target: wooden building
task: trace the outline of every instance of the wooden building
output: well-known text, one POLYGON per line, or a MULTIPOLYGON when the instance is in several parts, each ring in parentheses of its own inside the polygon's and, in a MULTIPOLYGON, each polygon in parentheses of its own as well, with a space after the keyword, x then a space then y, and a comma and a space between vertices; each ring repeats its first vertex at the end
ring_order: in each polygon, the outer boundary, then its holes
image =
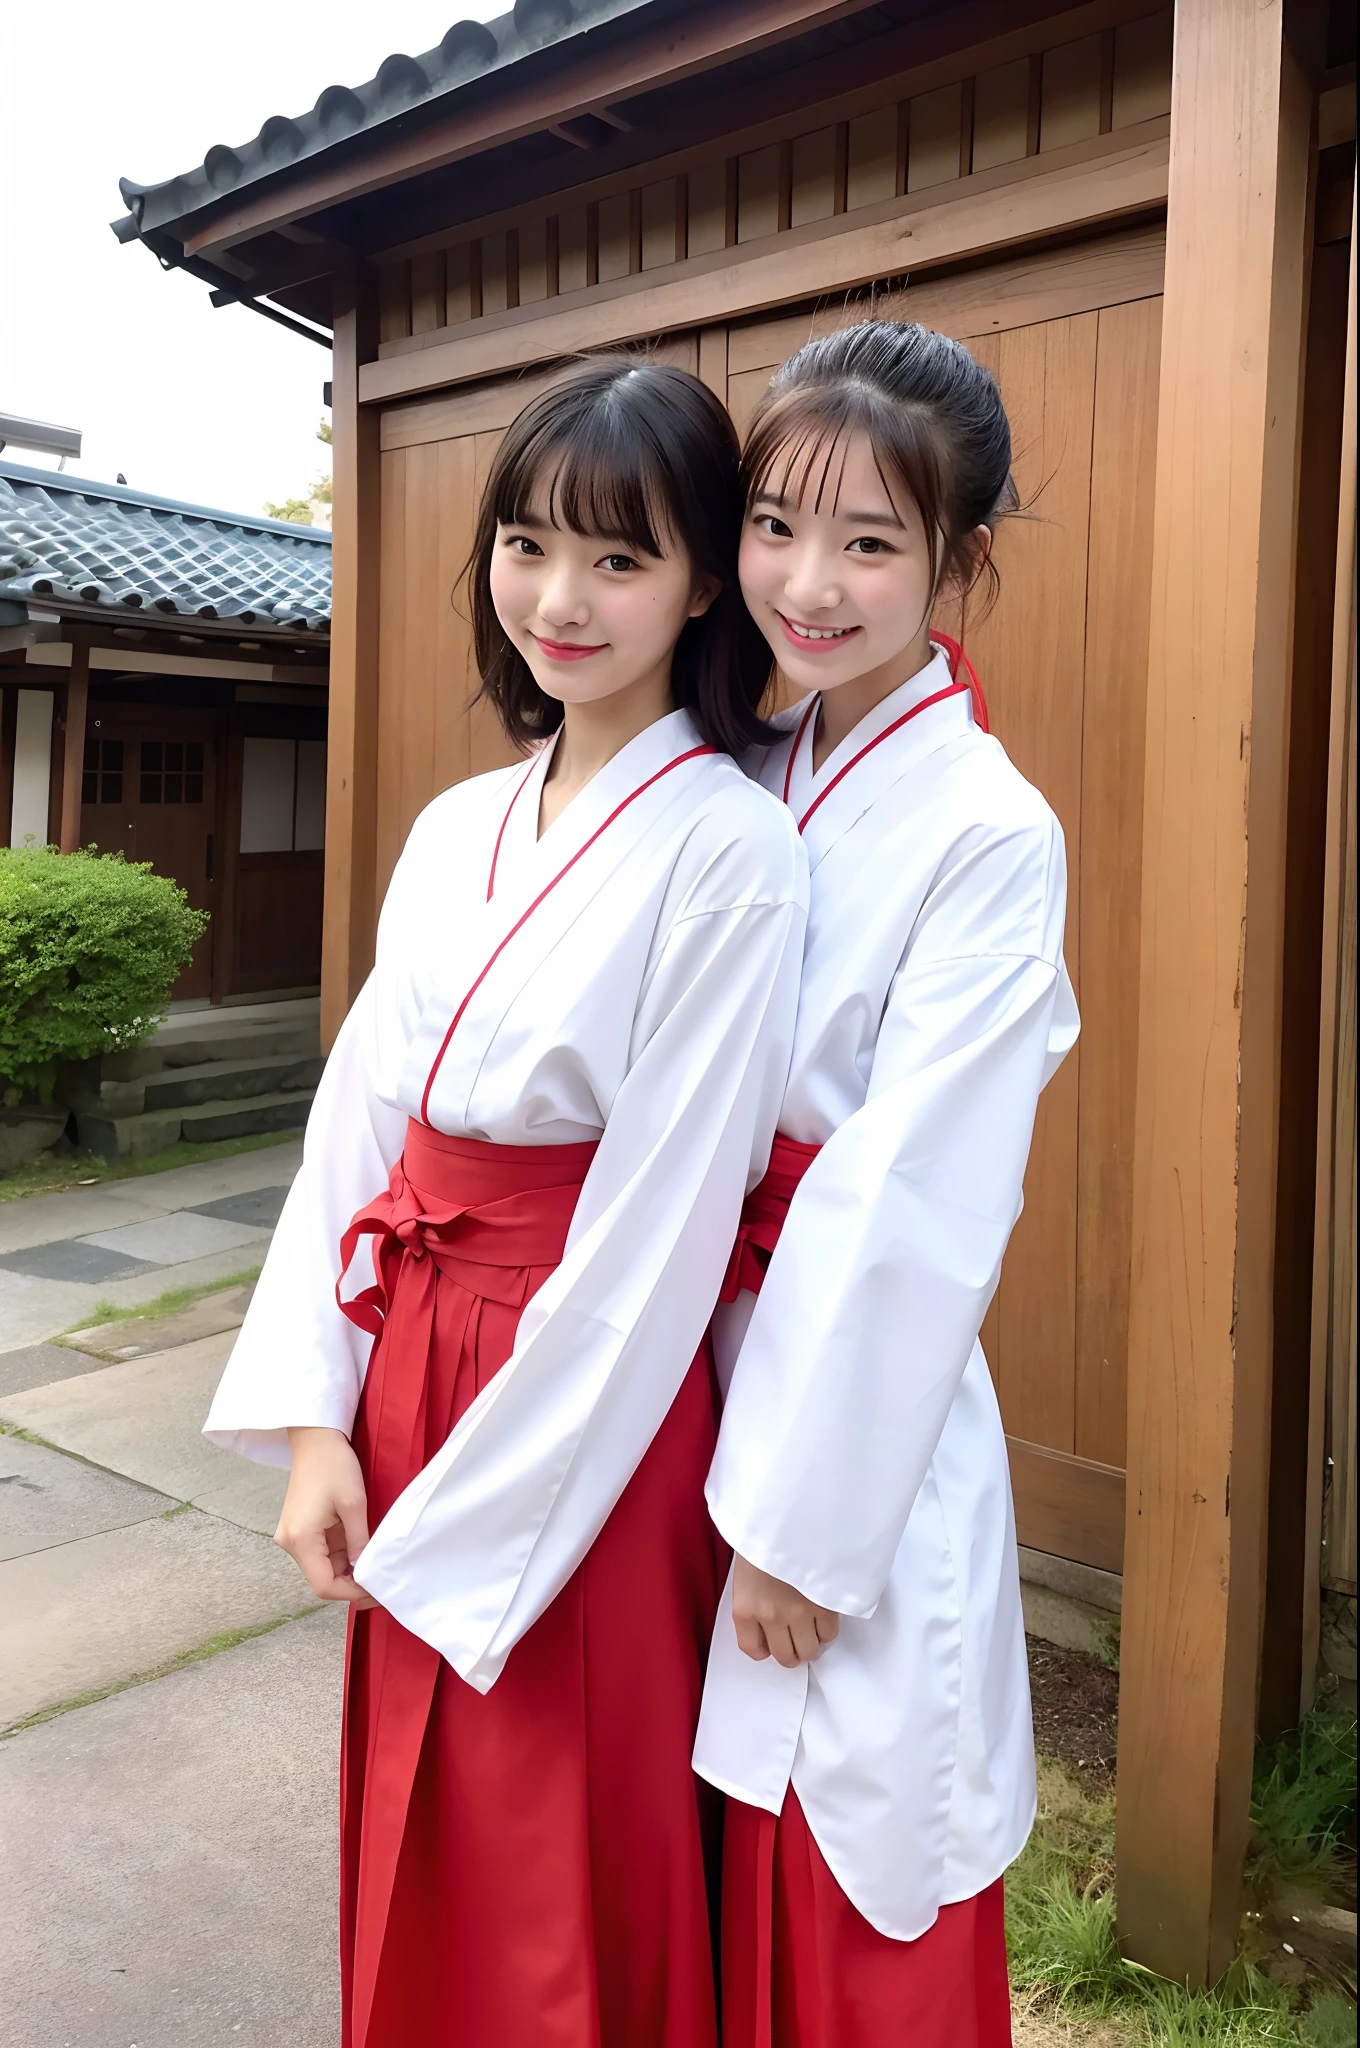
POLYGON ((0 459, 0 843, 115 849, 176 879, 212 919, 173 991, 177 1001, 219 1002, 315 991, 320 980, 330 597, 330 535, 324 531, 230 515, 0 459))
POLYGON ((327 86, 315 105, 164 185, 122 187, 130 214, 114 228, 237 302, 334 344, 335 566, 323 997, 332 1032, 369 966, 377 906, 410 820, 440 787, 505 759, 504 741, 473 695, 468 627, 456 597, 479 485, 500 431, 571 352, 608 345, 658 349, 695 370, 744 422, 775 365, 812 333, 885 312, 959 335, 996 371, 1014 422, 1019 486, 1034 508, 1000 537, 1001 604, 969 637, 1003 742, 1061 815, 1072 869, 1067 955, 1085 1019, 1081 1044, 1043 1100, 1021 1220, 985 1336, 1010 1436, 1021 1542, 1084 1571, 1123 1575, 1119 1886, 1121 1928, 1131 1955, 1178 1978, 1217 1976, 1236 1942, 1254 1727, 1292 1724, 1314 1685, 1321 1571, 1354 1594, 1354 1552, 1334 1482, 1324 1558, 1322 1482, 1354 1389, 1354 877, 1353 613, 1354 465, 1340 466, 1349 305, 1353 350, 1354 19, 1325 0, 968 0, 520 0, 501 21, 458 24, 425 56, 392 55, 364 87, 327 86))

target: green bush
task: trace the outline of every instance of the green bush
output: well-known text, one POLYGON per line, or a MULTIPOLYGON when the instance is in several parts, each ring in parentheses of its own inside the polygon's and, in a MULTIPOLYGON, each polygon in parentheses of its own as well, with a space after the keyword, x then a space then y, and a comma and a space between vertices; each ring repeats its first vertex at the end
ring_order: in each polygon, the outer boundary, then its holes
POLYGON ((164 1014, 172 986, 209 919, 191 907, 183 890, 172 880, 154 873, 149 865, 129 863, 119 853, 100 855, 92 850, 63 855, 51 847, 0 848, 0 1091, 7 1106, 33 1094, 50 1102, 58 1061, 77 1061, 149 1040, 164 1014))

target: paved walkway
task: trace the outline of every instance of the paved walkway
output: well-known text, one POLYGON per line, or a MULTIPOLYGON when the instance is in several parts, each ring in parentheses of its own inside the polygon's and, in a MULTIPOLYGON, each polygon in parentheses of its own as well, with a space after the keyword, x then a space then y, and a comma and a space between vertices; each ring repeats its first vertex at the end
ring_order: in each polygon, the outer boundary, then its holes
POLYGON ((131 1308, 173 1287, 202 1284, 259 1265, 284 1196, 301 1160, 301 1138, 214 1161, 0 1204, 0 1357, 14 1347, 37 1343, 82 1321, 101 1300, 131 1308))
POLYGON ((201 1420, 249 1296, 248 1286, 222 1290, 173 1315, 114 1322, 57 1343, 52 1340, 102 1298, 125 1305, 259 1263, 301 1147, 292 1143, 214 1163, 0 1207, 0 1918, 5 1956, 0 2045, 13 2048, 332 2048, 338 2036, 335 1951, 336 1763, 344 1614, 315 1607, 294 1564, 271 1543, 284 1475, 225 1454, 201 1438, 201 1420), (95 1255, 127 1262, 95 1279, 79 1262, 95 1255))

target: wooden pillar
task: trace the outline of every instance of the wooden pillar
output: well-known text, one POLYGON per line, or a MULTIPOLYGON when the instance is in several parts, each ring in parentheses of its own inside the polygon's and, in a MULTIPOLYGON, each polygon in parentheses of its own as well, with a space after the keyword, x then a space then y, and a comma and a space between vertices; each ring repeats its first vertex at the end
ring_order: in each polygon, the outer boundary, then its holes
POLYGON ((358 405, 359 365, 377 357, 377 298, 364 265, 336 279, 332 396, 333 506, 333 575, 322 977, 322 1043, 328 1049, 371 965, 376 921, 375 878, 376 784, 378 720, 378 588, 380 469, 378 413, 358 405))
POLYGON ((1323 1580, 1352 1584, 1355 1578, 1356 1238, 1357 830, 1357 221, 1353 188, 1341 484, 1338 519, 1324 893, 1312 1352, 1305 1574, 1304 1661, 1308 1674, 1316 1671, 1320 1647, 1320 1605, 1323 1580), (1331 1470, 1325 1465, 1329 1438, 1332 1448, 1331 1470))
POLYGON ((1117 1842, 1120 1934, 1131 1957, 1178 1981, 1211 1982, 1231 1961, 1240 1919, 1262 1618, 1269 1443, 1292 585, 1305 296, 1313 51, 1296 40, 1311 26, 1280 0, 1178 0, 1176 28, 1149 659, 1129 1380, 1130 1401, 1117 1842))
POLYGON ((59 846, 62 853, 75 852, 80 843, 82 781, 87 715, 90 650, 88 644, 77 642, 72 645, 70 669, 66 689, 61 774, 59 846))
POLYGON ((18 693, 17 682, 11 681, 0 684, 0 848, 11 846, 18 693))

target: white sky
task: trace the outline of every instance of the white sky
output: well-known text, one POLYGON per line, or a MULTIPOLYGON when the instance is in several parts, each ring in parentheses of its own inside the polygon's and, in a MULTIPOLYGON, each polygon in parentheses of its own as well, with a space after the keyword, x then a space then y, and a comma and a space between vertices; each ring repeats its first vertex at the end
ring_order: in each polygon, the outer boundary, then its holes
MULTIPOLYGON (((84 449, 66 471, 109 482, 122 470, 131 487, 244 513, 305 492, 330 455, 314 438, 330 363, 328 352, 240 307, 213 311, 205 283, 161 268, 144 246, 117 244, 107 224, 124 211, 117 179, 153 183, 199 164, 212 143, 248 141, 270 114, 309 111, 326 84, 366 82, 389 52, 430 50, 458 18, 490 20, 509 10, 509 0, 178 0, 142 0, 130 11, 101 0, 64 0, 63 6, 6 7, 0 84, 0 185, 5 207, 4 257, 0 270, 0 410, 81 429, 84 449)), ((55 468, 52 459, 10 446, 8 460, 55 468)))

